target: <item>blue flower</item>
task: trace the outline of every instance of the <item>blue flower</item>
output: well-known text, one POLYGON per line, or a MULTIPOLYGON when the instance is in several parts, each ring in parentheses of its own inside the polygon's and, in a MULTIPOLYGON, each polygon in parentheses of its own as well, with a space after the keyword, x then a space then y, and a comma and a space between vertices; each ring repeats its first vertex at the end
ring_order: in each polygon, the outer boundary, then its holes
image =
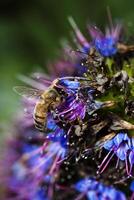
POLYGON ((125 161, 126 165, 126 170, 128 175, 131 175, 132 169, 134 162, 134 139, 130 137, 128 137, 127 133, 119 132, 115 137, 110 140, 106 141, 103 146, 103 148, 109 151, 109 152, 104 159, 101 164, 99 168, 99 172, 102 173, 106 168, 113 157, 115 154, 118 158, 116 166, 117 167, 119 163, 119 160, 124 161, 125 161))
POLYGON ((92 186, 94 187, 96 183, 95 180, 93 183, 93 180, 88 178, 87 179, 83 179, 79 181, 75 184, 75 189, 80 192, 84 192, 89 190, 92 186))
POLYGON ((130 185, 130 190, 132 193, 132 194, 130 199, 133 200, 134 198, 134 180, 133 180, 130 185))
MULTIPOLYGON (((7 186, 9 190, 16 194, 16 198, 21 199, 36 200, 46 200, 51 199, 48 194, 48 190, 53 190, 53 186, 52 186, 55 181, 55 176, 59 169, 61 163, 65 158, 67 154, 67 138, 64 131, 58 126, 52 116, 48 115, 49 120, 47 123, 47 128, 50 130, 47 136, 38 137, 37 143, 32 144, 27 140, 25 139, 21 141, 18 150, 20 155, 16 159, 11 165, 11 174, 7 182, 7 186)), ((24 130, 28 132, 28 129, 24 130)), ((32 130, 30 133, 31 134, 32 130)), ((34 133, 37 134, 39 133, 34 133)))
MULTIPOLYGON (((106 199, 111 200, 115 200, 119 199, 122 200, 126 200, 126 198, 125 196, 121 191, 117 190, 114 188, 110 186, 106 186, 103 184, 99 182, 94 179, 90 178, 85 178, 87 179, 83 179, 77 182, 74 187, 75 187, 75 189, 81 193, 80 196, 81 198, 83 193, 83 197, 85 194, 89 200, 104 200, 106 199)), ((78 198, 79 200, 79 197, 78 198)))
POLYGON ((106 57, 114 55, 117 53, 116 41, 111 37, 108 38, 106 37, 102 39, 95 39, 94 44, 96 48, 99 52, 100 54, 106 57))
POLYGON ((114 55, 116 54, 118 49, 117 48, 117 44, 119 40, 119 37, 121 29, 121 25, 119 24, 116 25, 116 26, 111 29, 106 28, 106 32, 105 36, 96 26, 89 26, 89 32, 93 40, 93 41, 92 45, 96 48, 101 55, 105 57, 109 57, 114 55))
POLYGON ((45 193, 45 189, 40 187, 37 191, 34 197, 33 196, 33 200, 48 200, 48 198, 45 193))
POLYGON ((59 119, 63 121, 72 122, 76 120, 80 120, 84 118, 85 117, 86 107, 86 102, 83 95, 81 98, 79 90, 81 86, 81 84, 79 80, 69 80, 69 77, 65 79, 61 79, 59 82, 59 86, 63 87, 64 92, 65 90, 66 97, 64 98, 62 103, 57 107, 56 111, 56 115, 58 118, 59 119))
POLYGON ((93 94, 96 91, 88 85, 88 81, 84 77, 80 77, 72 78, 75 80, 69 80, 73 77, 66 77, 64 78, 59 80, 57 87, 61 87, 64 92, 65 92, 65 96, 64 96, 62 101, 60 105, 56 108, 55 113, 54 113, 60 121, 64 121, 66 123, 71 123, 75 121, 79 121, 83 120, 87 111, 90 115, 91 110, 92 112, 95 110, 101 107, 101 103, 97 102, 94 101, 93 94))
POLYGON ((69 78, 67 79, 60 79, 59 81, 59 85, 64 86, 62 87, 66 87, 65 88, 68 92, 71 91, 69 92, 73 92, 77 91, 80 86, 80 82, 76 80, 76 81, 69 80, 69 78))
POLYGON ((64 121, 67 122, 72 122, 76 120, 80 120, 84 119, 86 111, 86 104, 83 99, 78 99, 76 95, 69 95, 65 100, 57 109, 56 113, 59 119, 64 121))
POLYGON ((116 54, 118 49, 117 48, 117 43, 118 43, 121 30, 121 26, 122 25, 118 24, 114 27, 112 27, 112 29, 107 28, 106 30, 106 34, 104 34, 95 26, 88 26, 88 29, 90 34, 92 38, 92 41, 90 42, 88 42, 86 38, 83 35, 72 18, 70 16, 69 21, 75 33, 76 39, 80 46, 81 46, 81 50, 83 53, 83 55, 86 54, 88 55, 88 51, 89 52, 91 47, 96 48, 101 55, 105 57, 109 57, 114 55, 116 54))
POLYGON ((82 121, 85 117, 86 113, 88 113, 90 115, 94 114, 92 113, 94 112, 102 107, 103 107, 104 103, 103 102, 95 101, 93 95, 95 91, 96 90, 86 84, 85 86, 81 84, 83 83, 77 80, 72 81, 67 79, 67 76, 66 79, 61 79, 59 82, 59 87, 62 86, 65 93, 66 94, 61 103, 56 109, 55 112, 55 117, 56 115, 58 119, 66 123, 71 123, 76 121, 82 121))
POLYGON ((45 146, 40 147, 33 145, 29 144, 25 144, 22 148, 22 156, 14 162, 11 168, 11 170, 12 176, 11 174, 10 179, 8 182, 8 186, 12 191, 16 193, 17 197, 21 199, 25 199, 25 198, 30 200, 34 199, 36 200, 36 198, 40 200, 47 199, 47 195, 43 198, 41 198, 43 194, 43 185, 47 184, 51 185, 54 181, 55 174, 57 173, 60 166, 60 162, 65 158, 67 151, 65 144, 64 144, 66 139, 64 138, 60 138, 59 136, 60 140, 59 141, 51 142, 51 141, 45 146), (63 147, 61 144, 63 141, 63 147), (42 187, 42 191, 41 193, 41 189, 42 187))
POLYGON ((134 181, 132 181, 130 185, 130 189, 133 193, 134 191, 134 181))

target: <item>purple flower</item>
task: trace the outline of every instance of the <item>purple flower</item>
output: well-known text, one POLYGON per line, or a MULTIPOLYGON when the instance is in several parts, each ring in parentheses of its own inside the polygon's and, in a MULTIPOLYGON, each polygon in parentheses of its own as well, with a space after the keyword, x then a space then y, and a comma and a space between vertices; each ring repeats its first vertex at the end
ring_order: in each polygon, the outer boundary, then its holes
MULTIPOLYGON (((76 80, 71 81, 67 76, 67 79, 60 80, 60 85, 63 86, 64 90, 66 94, 66 97, 61 104, 57 107, 56 111, 56 115, 60 120, 65 121, 70 123, 75 121, 84 119, 86 112, 86 110, 89 111, 91 107, 93 108, 94 107, 90 104, 94 103, 93 97, 94 89, 87 85, 83 85, 81 81, 85 79, 81 77, 77 77, 76 80)), ((86 79, 85 80, 86 82, 86 79)))
POLYGON ((47 195, 49 199, 49 194, 48 189, 53 190, 51 186, 54 182, 54 179, 55 175, 58 171, 60 164, 61 161, 65 158, 66 152, 65 146, 61 146, 60 142, 56 141, 58 142, 51 142, 47 144, 45 144, 41 147, 36 146, 38 145, 24 144, 21 148, 22 153, 21 157, 14 162, 11 167, 11 174, 9 180, 8 178, 7 186, 10 192, 15 194, 15 198, 22 199, 29 199, 27 200, 37 199, 34 197, 38 196, 39 199, 44 199, 44 198, 39 198, 39 192, 42 187, 42 192, 45 191, 46 186, 44 185, 49 185, 49 188, 47 188, 47 193, 45 194, 45 199, 47 199, 47 195))
POLYGON ((128 175, 131 175, 132 170, 134 162, 134 139, 130 137, 128 137, 127 133, 119 132, 115 137, 108 141, 104 143, 103 148, 109 151, 109 152, 104 159, 101 164, 99 168, 99 172, 102 173, 106 168, 113 157, 115 155, 116 155, 118 159, 117 161, 116 168, 118 167, 119 161, 119 160, 124 161, 125 161, 126 165, 126 170, 128 175))
MULTIPOLYGON (((47 126, 49 132, 47 136, 43 135, 41 137, 37 130, 33 132, 33 128, 29 126, 23 127, 19 133, 20 135, 15 142, 10 143, 11 151, 7 153, 8 165, 8 174, 10 168, 10 173, 6 179, 5 176, 2 181, 4 183, 7 190, 7 199, 13 198, 14 200, 21 199, 34 200, 32 199, 39 200, 46 200, 51 199, 53 192, 53 187, 55 180, 55 175, 58 173, 60 165, 67 155, 67 138, 64 130, 57 125, 54 119, 49 114, 48 119, 47 126)), ((2 169, 3 173, 6 169, 2 169)))
POLYGON ((75 187, 75 189, 81 193, 76 199, 82 199, 85 194, 89 200, 106 200, 104 199, 113 200, 119 199, 122 200, 126 200, 126 198, 124 194, 120 191, 115 189, 114 187, 108 186, 105 185, 91 178, 85 178, 87 179, 83 179, 77 182, 74 187, 75 187))
POLYGON ((82 52, 86 54, 87 52, 87 55, 91 47, 95 48, 101 55, 105 57, 109 57, 115 55, 117 52, 117 43, 118 43, 121 30, 121 26, 122 25, 118 24, 114 27, 111 29, 106 28, 106 34, 104 34, 95 26, 88 26, 88 28, 91 38, 92 36, 92 41, 88 42, 81 32, 72 18, 70 16, 69 20, 71 25, 72 26, 76 36, 77 41, 81 47, 82 52))
POLYGON ((98 51, 102 56, 107 57, 115 55, 117 52, 117 43, 119 40, 120 33, 121 29, 121 25, 119 24, 116 25, 116 26, 111 29, 113 30, 111 30, 107 28, 105 36, 96 26, 89 26, 89 32, 93 40, 93 44, 98 51))
POLYGON ((56 115, 57 115, 59 119, 64 120, 62 121, 72 122, 76 120, 80 120, 84 119, 86 111, 86 105, 84 101, 83 100, 78 98, 77 95, 76 95, 72 94, 74 95, 69 95, 61 105, 57 108, 56 115))
POLYGON ((104 104, 98 101, 95 101, 93 95, 95 91, 94 89, 87 85, 88 86, 81 85, 83 84, 79 81, 78 80, 72 81, 68 79, 61 79, 59 83, 59 85, 63 87, 63 89, 65 92, 65 96, 66 96, 61 103, 56 109, 56 111, 55 113, 58 119, 65 122, 66 123, 70 123, 76 121, 80 121, 84 119, 87 112, 90 115, 98 109, 102 108, 104 104))
POLYGON ((65 43, 64 47, 60 53, 60 57, 56 60, 53 62, 49 62, 47 67, 49 72, 50 73, 52 77, 57 78, 57 77, 72 76, 82 76, 84 72, 86 72, 87 69, 82 66, 81 65, 81 59, 79 59, 75 51, 72 50, 72 47, 66 44, 65 43))

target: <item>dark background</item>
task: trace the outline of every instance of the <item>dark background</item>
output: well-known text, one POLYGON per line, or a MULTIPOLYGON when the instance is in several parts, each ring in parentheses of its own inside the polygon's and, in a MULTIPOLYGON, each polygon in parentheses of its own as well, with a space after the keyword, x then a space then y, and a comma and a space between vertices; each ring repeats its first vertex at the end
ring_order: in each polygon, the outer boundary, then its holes
POLYGON ((70 34, 71 28, 68 22, 67 18, 70 14, 74 18, 81 30, 85 33, 86 31, 86 25, 87 21, 95 22, 100 27, 104 27, 108 23, 107 16, 106 7, 109 6, 112 14, 113 19, 121 20, 128 26, 130 33, 134 28, 133 24, 134 20, 134 1, 132 0, 69 0, 56 0, 58 1, 46 0, 0 0, 0 119, 3 125, 8 120, 13 118, 15 113, 19 106, 19 98, 12 90, 12 86, 20 84, 17 78, 18 73, 27 75, 31 72, 35 70, 41 69, 45 70, 45 63, 49 60, 53 60, 56 56, 57 51, 60 47, 60 40, 63 38, 70 38, 70 34))

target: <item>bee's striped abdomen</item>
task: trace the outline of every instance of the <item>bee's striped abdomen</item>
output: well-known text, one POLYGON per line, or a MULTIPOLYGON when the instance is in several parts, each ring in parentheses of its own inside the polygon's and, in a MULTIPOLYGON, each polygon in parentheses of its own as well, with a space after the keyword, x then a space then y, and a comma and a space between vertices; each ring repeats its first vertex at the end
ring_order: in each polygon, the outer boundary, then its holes
POLYGON ((36 128, 41 131, 44 131, 45 127, 45 123, 46 117, 42 117, 37 115, 34 115, 34 123, 36 128))
POLYGON ((42 132, 43 131, 45 130, 46 122, 47 109, 46 109, 47 107, 44 103, 44 101, 41 101, 37 103, 34 110, 34 122, 35 126, 38 130, 42 132))

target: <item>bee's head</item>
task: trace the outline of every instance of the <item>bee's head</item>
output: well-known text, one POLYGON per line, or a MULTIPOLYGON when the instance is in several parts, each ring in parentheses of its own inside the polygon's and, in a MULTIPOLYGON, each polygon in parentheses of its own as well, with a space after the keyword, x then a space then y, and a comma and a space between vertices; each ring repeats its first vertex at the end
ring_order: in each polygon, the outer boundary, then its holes
POLYGON ((54 100, 58 97, 56 96, 59 96, 57 91, 54 89, 50 89, 47 94, 49 96, 47 97, 54 100))

